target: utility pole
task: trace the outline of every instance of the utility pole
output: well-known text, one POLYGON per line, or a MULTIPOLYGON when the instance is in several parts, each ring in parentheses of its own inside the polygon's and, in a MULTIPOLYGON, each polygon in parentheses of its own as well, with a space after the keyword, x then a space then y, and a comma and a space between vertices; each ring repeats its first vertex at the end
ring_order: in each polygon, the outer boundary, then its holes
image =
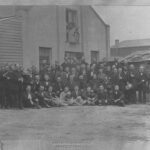
POLYGON ((56 6, 56 20, 57 34, 57 60, 60 61, 60 34, 59 31, 60 33, 59 29, 60 31, 59 26, 59 18, 60 20, 59 13, 59 6, 56 6))
POLYGON ((119 57, 119 40, 117 38, 115 41, 116 52, 116 56, 119 57))

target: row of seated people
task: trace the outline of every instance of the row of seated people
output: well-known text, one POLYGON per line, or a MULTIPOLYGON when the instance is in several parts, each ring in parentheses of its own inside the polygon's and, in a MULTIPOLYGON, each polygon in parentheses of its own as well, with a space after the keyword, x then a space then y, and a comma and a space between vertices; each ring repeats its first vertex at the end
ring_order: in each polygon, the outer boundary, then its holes
POLYGON ((120 91, 119 86, 120 85, 115 85, 113 90, 111 93, 106 90, 103 85, 100 85, 97 91, 96 93, 90 86, 87 86, 87 88, 81 91, 78 85, 76 85, 75 84, 73 92, 72 90, 71 92, 68 86, 65 86, 64 90, 60 93, 60 96, 59 96, 54 92, 53 91, 53 87, 51 86, 49 86, 47 91, 44 90, 44 86, 42 85, 40 85, 39 90, 35 92, 32 92, 32 88, 29 84, 26 88, 26 89, 23 96, 23 103, 24 107, 34 108, 38 108, 47 107, 45 108, 53 107, 58 106, 56 107, 65 106, 71 106, 90 105, 112 105, 125 106, 125 99, 124 94, 120 91))

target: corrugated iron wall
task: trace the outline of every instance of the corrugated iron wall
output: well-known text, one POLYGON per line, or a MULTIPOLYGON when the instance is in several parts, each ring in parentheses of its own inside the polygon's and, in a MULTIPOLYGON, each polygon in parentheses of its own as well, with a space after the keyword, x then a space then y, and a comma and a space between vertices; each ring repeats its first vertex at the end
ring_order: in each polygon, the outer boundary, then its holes
POLYGON ((12 17, 8 18, 0 19, 0 64, 7 63, 17 63, 22 64, 23 62, 23 56, 22 39, 22 22, 20 17, 12 17))

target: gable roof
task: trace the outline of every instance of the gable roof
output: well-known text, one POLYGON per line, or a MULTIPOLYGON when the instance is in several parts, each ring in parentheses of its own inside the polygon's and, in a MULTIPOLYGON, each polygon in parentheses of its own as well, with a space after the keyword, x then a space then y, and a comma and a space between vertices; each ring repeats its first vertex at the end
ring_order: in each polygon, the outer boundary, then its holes
MULTIPOLYGON (((132 47, 139 47, 146 46, 150 46, 150 39, 137 39, 133 40, 127 40, 119 42, 118 47, 119 48, 132 47)), ((116 48, 116 45, 114 45, 110 48, 116 48)))
POLYGON ((95 11, 97 10, 93 8, 95 7, 89 6, 98 19, 106 26, 109 26, 101 17, 97 11, 95 11))

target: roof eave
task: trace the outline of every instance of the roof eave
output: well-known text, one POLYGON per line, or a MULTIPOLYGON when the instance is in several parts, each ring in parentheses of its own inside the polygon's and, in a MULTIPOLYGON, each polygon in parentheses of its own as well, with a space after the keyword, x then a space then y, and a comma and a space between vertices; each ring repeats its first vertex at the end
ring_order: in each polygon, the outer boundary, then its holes
POLYGON ((105 26, 109 27, 111 25, 106 24, 105 22, 101 17, 92 6, 89 6, 90 8, 94 13, 97 17, 105 26))
POLYGON ((126 46, 118 47, 112 46, 111 49, 116 49, 119 48, 117 49, 124 48, 133 48, 146 47, 150 46, 150 45, 142 45, 144 46, 140 45, 142 46, 126 46))

